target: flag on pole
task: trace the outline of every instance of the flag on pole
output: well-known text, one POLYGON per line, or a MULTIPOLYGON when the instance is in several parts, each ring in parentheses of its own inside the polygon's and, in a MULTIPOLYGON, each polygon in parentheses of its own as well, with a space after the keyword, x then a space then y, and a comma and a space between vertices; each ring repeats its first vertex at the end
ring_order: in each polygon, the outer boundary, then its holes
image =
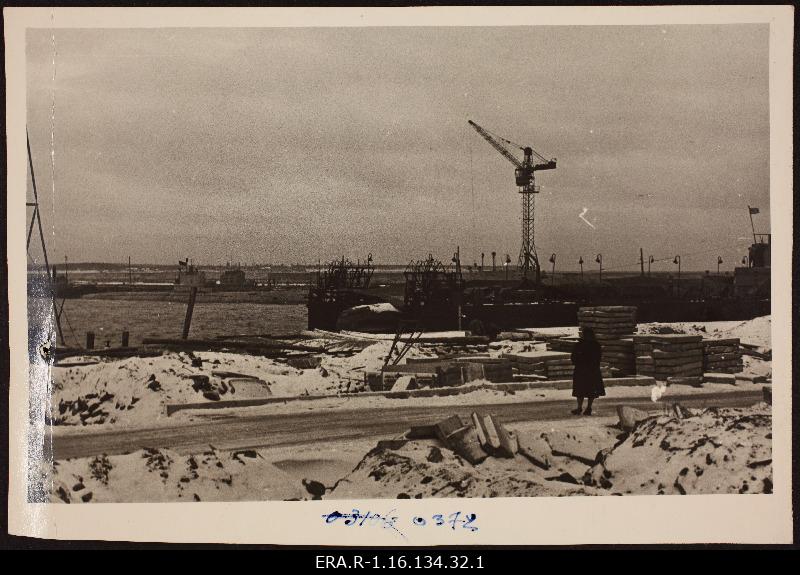
POLYGON ((759 209, 756 207, 749 207, 749 211, 750 215, 760 214, 759 213, 759 209))

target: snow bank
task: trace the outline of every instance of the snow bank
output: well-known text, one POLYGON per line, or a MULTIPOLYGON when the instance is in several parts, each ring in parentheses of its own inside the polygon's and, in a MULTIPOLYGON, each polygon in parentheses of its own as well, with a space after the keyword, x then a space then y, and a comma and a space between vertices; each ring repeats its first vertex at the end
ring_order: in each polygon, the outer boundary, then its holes
POLYGON ((640 422, 626 439, 605 454, 601 462, 588 471, 584 479, 587 484, 600 486, 615 494, 695 494, 732 493, 772 493, 771 411, 768 405, 761 404, 750 408, 711 408, 682 419, 668 416, 652 417, 640 422))
POLYGON ((71 503, 214 501, 311 499, 310 495, 300 482, 265 460, 254 450, 223 452, 212 449, 200 454, 184 456, 166 449, 145 449, 127 455, 99 456, 54 462, 48 478, 50 486, 50 501, 71 503))
POLYGON ((203 402, 229 398, 241 399, 272 396, 269 378, 281 377, 275 374, 295 371, 258 358, 237 354, 206 354, 166 353, 157 357, 136 357, 106 361, 95 364, 53 368, 52 422, 56 425, 100 425, 107 424, 124 425, 155 424, 159 419, 166 418, 165 407, 168 403, 203 402), (250 378, 225 378, 214 376, 213 371, 225 370, 251 376, 250 378))

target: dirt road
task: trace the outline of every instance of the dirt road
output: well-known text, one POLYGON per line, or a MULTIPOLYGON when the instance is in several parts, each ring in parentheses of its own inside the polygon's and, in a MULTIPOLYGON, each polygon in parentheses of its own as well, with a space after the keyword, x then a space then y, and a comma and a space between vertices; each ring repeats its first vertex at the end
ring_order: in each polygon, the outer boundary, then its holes
MULTIPOLYGON (((182 453, 202 452, 210 445, 220 449, 277 447, 367 438, 384 439, 403 433, 412 425, 429 424, 456 413, 465 416, 475 410, 491 411, 506 423, 537 420, 543 421, 569 418, 574 404, 572 399, 484 405, 480 404, 455 406, 392 407, 354 410, 333 410, 298 413, 224 418, 179 426, 146 429, 110 431, 99 433, 62 435, 53 438, 53 454, 55 459, 83 457, 104 453, 109 455, 127 453, 143 448, 170 448, 182 453)), ((751 405, 761 400, 762 393, 759 387, 752 390, 735 389, 728 392, 697 395, 671 394, 669 402, 678 402, 687 407, 721 406, 726 407, 751 405)), ((596 416, 613 416, 618 405, 629 405, 646 410, 659 410, 663 405, 653 403, 647 398, 602 398, 594 409, 596 416)))

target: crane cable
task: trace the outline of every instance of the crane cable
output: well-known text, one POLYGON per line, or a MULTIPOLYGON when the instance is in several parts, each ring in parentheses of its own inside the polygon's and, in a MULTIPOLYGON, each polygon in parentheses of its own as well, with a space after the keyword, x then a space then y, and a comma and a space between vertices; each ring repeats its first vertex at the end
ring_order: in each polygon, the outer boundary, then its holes
MULTIPOLYGON (((516 147, 519 149, 524 151, 526 147, 519 144, 508 139, 498 135, 484 128, 481 128, 495 138, 506 143, 516 147)), ((549 160, 537 152, 531 147, 532 153, 540 160, 545 163, 549 162, 549 160)))

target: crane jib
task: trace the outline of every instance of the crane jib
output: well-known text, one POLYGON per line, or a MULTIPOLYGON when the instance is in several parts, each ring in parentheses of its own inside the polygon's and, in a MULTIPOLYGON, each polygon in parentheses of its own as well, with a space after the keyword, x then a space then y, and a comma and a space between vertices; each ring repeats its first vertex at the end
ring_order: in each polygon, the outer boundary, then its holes
POLYGON ((520 160, 502 143, 497 138, 507 141, 503 138, 495 137, 486 130, 471 120, 467 122, 492 146, 519 169, 535 171, 554 169, 556 168, 556 161, 553 159, 548 161, 542 156, 529 147, 522 148, 525 156, 524 160, 520 160), (534 154, 545 162, 536 164, 531 161, 534 154))

